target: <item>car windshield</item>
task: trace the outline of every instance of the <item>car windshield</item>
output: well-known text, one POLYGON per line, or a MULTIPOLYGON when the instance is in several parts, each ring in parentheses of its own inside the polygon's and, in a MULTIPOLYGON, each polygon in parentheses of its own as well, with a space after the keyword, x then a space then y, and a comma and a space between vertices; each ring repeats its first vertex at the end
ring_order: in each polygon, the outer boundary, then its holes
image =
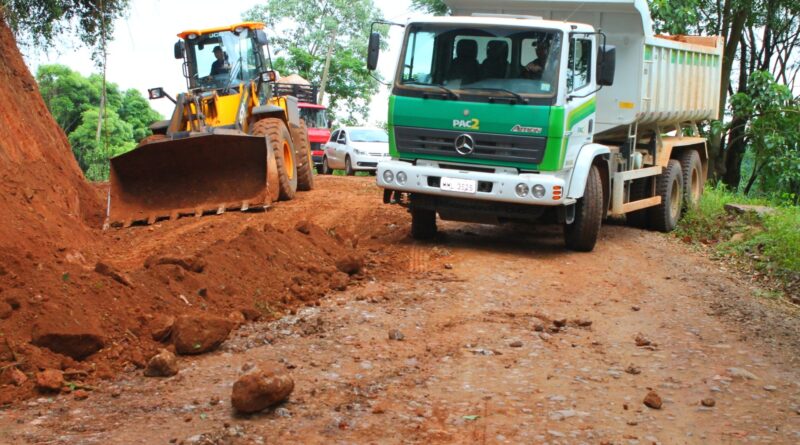
POLYGON ((306 108, 300 107, 300 117, 305 121, 308 128, 327 128, 328 126, 327 118, 326 114, 326 110, 322 109, 314 108, 306 108))
POLYGON ((408 85, 416 88, 430 86, 440 91, 444 87, 451 90, 460 90, 496 92, 503 90, 524 95, 551 97, 555 95, 558 75, 562 36, 561 31, 526 29, 515 27, 471 27, 463 25, 431 24, 415 24, 408 31, 403 62, 398 74, 398 85, 403 86, 408 85))
POLYGON ((354 129, 350 131, 350 138, 352 142, 388 142, 388 136, 386 132, 382 130, 376 129, 354 129))
POLYGON ((257 77, 259 73, 259 63, 251 35, 252 30, 246 30, 238 34, 230 31, 213 32, 187 41, 195 63, 192 87, 224 88, 230 85, 236 86, 241 82, 247 82, 257 77))

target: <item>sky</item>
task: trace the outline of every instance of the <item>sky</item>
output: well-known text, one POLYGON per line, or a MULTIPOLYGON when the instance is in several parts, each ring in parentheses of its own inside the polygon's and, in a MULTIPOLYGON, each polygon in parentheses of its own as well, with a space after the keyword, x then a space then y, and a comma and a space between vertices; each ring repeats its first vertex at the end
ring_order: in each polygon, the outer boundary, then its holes
MULTIPOLYGON (((135 88, 147 97, 147 88, 162 87, 173 96, 187 88, 181 67, 182 61, 173 58, 173 45, 178 39, 176 33, 186 30, 226 25, 241 21, 241 13, 262 2, 251 0, 227 0, 221 4, 218 0, 132 0, 129 13, 115 24, 114 39, 110 42, 107 64, 107 79, 124 89, 135 88)), ((34 75, 39 64, 59 63, 68 66, 86 76, 97 71, 89 50, 81 47, 64 35, 60 47, 44 52, 31 50, 23 50, 26 62, 34 75)), ((396 65, 397 53, 402 42, 402 28, 392 27, 389 40, 390 50, 381 53, 378 70, 386 80, 392 78, 396 65)), ((376 5, 383 11, 385 20, 404 22, 415 13, 411 11, 410 0, 375 0, 376 5)), ((382 86, 380 93, 372 99, 368 123, 372 125, 387 121, 388 103, 388 89, 382 86)), ((151 105, 165 117, 172 113, 173 105, 168 99, 151 101, 151 105)))

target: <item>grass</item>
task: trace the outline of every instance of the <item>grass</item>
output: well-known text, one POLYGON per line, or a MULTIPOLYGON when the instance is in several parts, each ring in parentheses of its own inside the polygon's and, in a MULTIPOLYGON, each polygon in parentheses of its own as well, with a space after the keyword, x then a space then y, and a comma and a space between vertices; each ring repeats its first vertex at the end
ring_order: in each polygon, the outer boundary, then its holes
POLYGON ((761 198, 749 198, 731 191, 721 186, 715 187, 708 186, 698 206, 687 211, 677 230, 677 234, 686 241, 697 242, 712 246, 719 254, 748 260, 758 271, 787 280, 796 280, 800 270, 800 207, 783 205, 761 198), (756 214, 733 215, 727 213, 723 206, 729 203, 763 205, 771 206, 776 210, 759 218, 756 214))

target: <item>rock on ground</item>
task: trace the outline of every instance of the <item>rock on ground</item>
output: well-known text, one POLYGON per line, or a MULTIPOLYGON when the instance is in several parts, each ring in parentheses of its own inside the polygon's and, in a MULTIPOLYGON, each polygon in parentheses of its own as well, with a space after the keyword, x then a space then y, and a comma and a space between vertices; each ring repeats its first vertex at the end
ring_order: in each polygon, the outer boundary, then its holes
POLYGON ((72 318, 60 313, 53 313, 39 319, 33 326, 31 343, 38 346, 47 348, 57 353, 65 355, 77 360, 82 360, 103 348, 105 344, 105 339, 103 334, 91 320, 72 318))
POLYGON ((225 341, 234 325, 232 321, 226 318, 211 315, 201 314, 196 315, 185 315, 178 317, 173 327, 172 334, 176 352, 180 354, 198 354, 214 350, 223 342, 225 341))
POLYGON ((260 411, 286 400, 294 389, 294 382, 288 374, 277 373, 273 370, 259 370, 243 376, 234 383, 231 400, 233 406, 239 413, 252 413, 260 411))
POLYGON ((656 392, 650 391, 645 397, 643 401, 646 406, 653 409, 661 409, 662 405, 662 400, 660 396, 656 392))
POLYGON ((175 317, 162 314, 155 315, 150 323, 151 337, 156 341, 162 342, 167 340, 172 332, 175 321, 175 317))
POLYGON ((144 372, 144 375, 150 377, 167 377, 175 375, 178 373, 179 369, 176 356, 168 350, 162 349, 159 353, 155 355, 150 359, 144 372))
POLYGON ((60 392, 62 387, 64 386, 64 379, 62 371, 54 369, 46 369, 35 374, 37 390, 38 389, 43 392, 60 392))

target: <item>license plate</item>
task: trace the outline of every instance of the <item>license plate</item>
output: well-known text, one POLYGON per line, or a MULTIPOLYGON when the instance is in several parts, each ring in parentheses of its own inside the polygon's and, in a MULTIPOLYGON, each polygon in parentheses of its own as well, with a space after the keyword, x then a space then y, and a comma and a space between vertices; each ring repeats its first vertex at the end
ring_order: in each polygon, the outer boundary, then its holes
POLYGON ((442 190, 458 192, 465 193, 476 193, 477 187, 477 181, 475 180, 442 177, 440 183, 440 187, 442 190))

